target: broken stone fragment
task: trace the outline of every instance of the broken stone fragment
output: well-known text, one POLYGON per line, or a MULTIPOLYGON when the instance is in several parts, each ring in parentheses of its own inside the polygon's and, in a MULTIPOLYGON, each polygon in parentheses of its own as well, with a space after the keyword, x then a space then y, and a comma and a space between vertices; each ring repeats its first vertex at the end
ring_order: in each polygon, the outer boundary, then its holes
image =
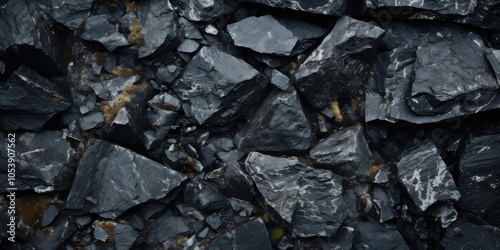
POLYGON ((173 170, 166 166, 153 161, 143 156, 111 143, 95 139, 91 139, 88 143, 66 203, 66 209, 73 209, 88 213, 96 213, 105 218, 115 218, 131 207, 147 201, 163 198, 186 180, 186 176, 173 170))
POLYGON ((233 197, 239 199, 248 201, 252 201, 255 197, 255 193, 254 189, 253 182, 250 176, 245 172, 240 164, 236 162, 224 163, 220 168, 213 171, 207 176, 207 180, 211 181, 217 184, 221 192, 228 197, 233 197))
POLYGON ((400 1, 380 0, 364 0, 364 6, 369 9, 376 9, 384 7, 390 8, 391 7, 408 8, 412 8, 417 9, 421 11, 432 11, 438 13, 442 15, 465 15, 473 13, 476 6, 476 1, 460 0, 452 2, 446 0, 426 1, 420 1, 404 0, 400 1))
POLYGON ((271 243, 269 239, 269 234, 266 228, 266 226, 261 218, 257 218, 231 229, 226 233, 216 238, 209 243, 208 249, 256 249, 269 250, 273 249, 271 243))
POLYGON ((378 45, 384 30, 369 23, 360 21, 344 16, 338 20, 333 30, 302 64, 298 68, 294 75, 295 80, 298 88, 315 108, 321 109, 328 105, 340 97, 356 93, 368 76, 369 63, 378 45))
POLYGON ((368 221, 364 222, 358 222, 356 227, 357 235, 356 239, 354 243, 354 249, 389 249, 406 250, 410 249, 401 235, 396 229, 395 227, 387 224, 382 224, 375 221, 368 221))
POLYGON ((145 241, 149 247, 155 247, 164 245, 168 246, 175 242, 175 237, 182 234, 189 232, 189 228, 187 223, 181 216, 177 216, 173 215, 171 211, 167 211, 167 212, 157 219, 153 221, 150 225, 146 230, 145 241))
POLYGON ((89 15, 91 8, 92 8, 93 0, 51 0, 52 8, 51 17, 56 21, 64 25, 72 30, 76 30, 81 24, 89 15))
POLYGON ((58 113, 67 109, 71 105, 66 93, 58 86, 54 83, 33 71, 25 66, 20 66, 9 78, 4 85, 0 86, 0 128, 9 131, 22 129, 25 130, 41 130, 50 119, 58 113))
POLYGON ((311 127, 306 114, 296 91, 289 92, 277 92, 271 93, 250 118, 246 125, 237 134, 234 139, 235 145, 241 150, 247 152, 251 151, 272 152, 280 152, 284 153, 288 152, 305 151, 309 148, 312 140, 312 134, 311 127))
POLYGON ((210 0, 171 0, 170 2, 175 6, 180 15, 191 21, 196 21, 211 22, 222 16, 230 14, 236 10, 236 8, 228 3, 228 1, 210 0))
POLYGON ((334 133, 311 148, 310 153, 309 154, 315 164, 317 164, 323 168, 326 168, 342 176, 352 177, 362 172, 368 167, 371 153, 369 147, 363 134, 363 126, 357 125, 352 127, 346 128, 334 133))
POLYGON ((470 222, 462 221, 456 221, 449 226, 446 230, 445 234, 443 238, 440 242, 440 246, 444 249, 497 249, 500 247, 500 230, 496 227, 484 225, 477 225, 470 222))
POLYGON ((101 43, 108 51, 112 51, 119 47, 128 45, 129 44, 127 40, 124 35, 116 31, 115 25, 109 23, 104 14, 100 15, 91 16, 86 20, 83 33, 79 36, 83 39, 90 41, 95 41, 101 43))
POLYGON ((410 196, 420 210, 425 211, 428 207, 439 201, 455 201, 459 200, 461 195, 456 186, 450 172, 449 172, 445 163, 439 154, 438 150, 432 142, 427 141, 403 152, 401 160, 397 163, 398 175, 410 196))
POLYGON ((199 124, 215 124, 220 125, 225 124, 238 117, 245 115, 256 102, 260 101, 267 87, 268 79, 262 74, 253 68, 243 60, 236 58, 227 52, 219 45, 214 45, 202 48, 188 64, 183 72, 173 84, 172 87, 183 102, 183 109, 187 116, 199 124))
POLYGON ((334 1, 312 0, 299 0, 295 1, 279 0, 243 0, 246 2, 252 2, 267 5, 273 7, 284 9, 289 9, 319 14, 335 16, 340 16, 345 12, 346 6, 347 1, 343 0, 334 1))

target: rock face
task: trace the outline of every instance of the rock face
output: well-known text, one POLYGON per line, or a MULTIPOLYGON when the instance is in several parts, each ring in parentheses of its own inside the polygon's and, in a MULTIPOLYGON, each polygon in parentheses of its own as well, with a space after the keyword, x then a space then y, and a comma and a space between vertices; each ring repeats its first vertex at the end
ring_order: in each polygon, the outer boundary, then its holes
POLYGON ((235 8, 226 1, 206 0, 202 1, 190 0, 186 1, 178 0, 172 0, 171 3, 176 6, 178 12, 182 16, 191 21, 199 21, 210 22, 222 16, 227 15, 235 11, 235 8))
POLYGON ((52 8, 51 17, 56 21, 64 25, 70 29, 73 30, 77 29, 81 24, 89 15, 91 8, 92 8, 93 0, 86 0, 82 1, 76 0, 51 0, 52 8))
POLYGON ((90 41, 95 41, 101 43, 108 51, 112 51, 121 46, 125 46, 129 44, 125 36, 120 33, 116 30, 114 25, 108 22, 107 16, 103 14, 104 15, 96 15, 90 17, 86 20, 83 33, 81 34, 81 38, 90 41))
POLYGON ((343 176, 353 177, 358 173, 358 169, 362 170, 366 169, 369 163, 370 154, 370 150, 363 133, 363 128, 360 126, 353 126, 334 133, 311 148, 310 152, 310 156, 314 163, 319 165, 343 176))
POLYGON ((16 70, 19 66, 24 64, 45 76, 63 76, 67 71, 67 61, 63 54, 65 36, 59 31, 53 29, 53 21, 45 9, 49 7, 43 3, 45 1, 13 0, 3 1, 0 10, 0 51, 0 61, 6 61, 5 71, 9 74, 16 70))
POLYGON ((497 166, 500 157, 498 153, 500 142, 500 137, 497 133, 493 135, 483 135, 485 136, 474 135, 469 138, 465 146, 465 150, 460 159, 458 188, 463 197, 457 204, 457 205, 471 212, 489 217, 494 217, 495 211, 499 210, 500 204, 499 194, 500 184, 500 170, 497 166))
POLYGON ((105 218, 115 218, 131 207, 144 202, 165 197, 171 191, 182 183, 186 178, 184 175, 172 170, 168 167, 155 162, 119 146, 101 140, 93 139, 88 142, 87 147, 77 171, 66 205, 66 209, 77 209, 85 212, 96 213, 105 218))
POLYGON ((413 148, 406 151, 402 154, 402 159, 397 163, 398 172, 398 176, 416 205, 424 212, 430 206, 438 201, 456 201, 460 199, 460 193, 457 188, 450 173, 447 169, 445 163, 440 156, 438 150, 432 142, 427 141, 413 148))
POLYGON ((66 93, 54 83, 26 67, 22 66, 13 73, 7 81, 5 85, 0 86, 0 128, 9 131, 21 129, 28 130, 39 130, 56 114, 67 109, 71 105, 66 93), (38 93, 35 95, 32 93, 38 93))
POLYGON ((312 136, 311 127, 303 108, 297 93, 293 92, 277 93, 271 93, 252 116, 249 121, 234 138, 234 143, 240 150, 248 152, 252 151, 273 152, 306 151, 309 148, 312 136))
POLYGON ((184 102, 183 108, 186 115, 194 120, 197 124, 224 124, 240 116, 244 115, 244 108, 252 105, 260 100, 267 87, 268 79, 241 59, 236 58, 224 50, 219 46, 214 45, 211 47, 203 47, 194 58, 189 62, 184 71, 174 83, 172 87, 184 102))
POLYGON ((353 19, 346 16, 339 19, 331 32, 303 63, 299 67, 294 76, 295 80, 300 91, 315 108, 322 109, 341 96, 347 95, 352 91, 356 92, 362 84, 362 82, 366 80, 369 67, 368 62, 379 42, 384 30, 371 24, 353 19))
POLYGON ((247 2, 252 2, 256 3, 263 4, 273 7, 290 9, 295 10, 308 12, 320 14, 327 15, 339 16, 343 14, 346 8, 347 1, 342 0, 336 1, 315 0, 311 1, 301 0, 292 1, 288 1, 278 0, 279 1, 271 0, 244 0, 247 2))
POLYGON ((440 243, 440 244, 443 249, 455 249, 459 248, 466 249, 495 249, 500 247, 500 230, 496 227, 481 225, 477 225, 469 222, 457 221, 447 228, 444 236, 440 243))

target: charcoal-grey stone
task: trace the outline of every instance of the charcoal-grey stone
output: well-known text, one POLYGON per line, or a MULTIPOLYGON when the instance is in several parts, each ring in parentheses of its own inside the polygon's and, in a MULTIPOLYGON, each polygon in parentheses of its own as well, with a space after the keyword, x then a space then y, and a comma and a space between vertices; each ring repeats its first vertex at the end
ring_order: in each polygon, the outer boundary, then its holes
POLYGON ((91 8, 92 8, 93 0, 52 0, 51 5, 52 9, 51 16, 54 20, 64 25, 70 29, 73 30, 77 29, 81 24, 89 15, 91 8))
POLYGON ((112 51, 119 47, 129 45, 128 41, 123 34, 119 33, 116 29, 114 25, 108 22, 105 14, 99 15, 91 16, 86 20, 83 33, 79 36, 83 39, 90 41, 94 41, 99 42, 106 47, 107 51, 112 51))

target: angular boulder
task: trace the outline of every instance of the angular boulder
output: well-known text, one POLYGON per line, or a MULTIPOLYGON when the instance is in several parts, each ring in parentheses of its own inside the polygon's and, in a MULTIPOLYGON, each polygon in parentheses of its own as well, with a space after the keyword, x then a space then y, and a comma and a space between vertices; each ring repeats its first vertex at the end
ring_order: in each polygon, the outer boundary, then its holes
POLYGON ((277 0, 243 0, 246 2, 252 2, 266 5, 277 8, 288 9, 307 12, 318 14, 328 15, 335 16, 340 16, 345 12, 346 8, 347 1, 343 0, 334 1, 320 0, 299 0, 295 1, 277 0))

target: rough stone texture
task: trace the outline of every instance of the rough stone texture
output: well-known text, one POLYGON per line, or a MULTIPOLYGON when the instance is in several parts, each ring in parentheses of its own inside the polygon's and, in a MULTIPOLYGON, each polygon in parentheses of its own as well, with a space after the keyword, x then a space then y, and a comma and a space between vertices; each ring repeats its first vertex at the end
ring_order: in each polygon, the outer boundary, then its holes
POLYGON ((304 0, 295 0, 291 1, 279 0, 243 0, 246 2, 251 2, 263 4, 273 7, 290 9, 295 10, 314 13, 328 15, 336 16, 340 16, 345 12, 346 6, 347 1, 343 0, 334 1, 326 0, 310 0, 312 1, 304 0))
POLYGON ((140 21, 141 27, 139 34, 145 42, 139 47, 138 54, 138 58, 148 59, 160 56, 163 53, 177 46, 181 41, 181 37, 183 36, 181 28, 177 21, 177 14, 171 8, 167 0, 154 0, 150 1, 141 1, 137 4, 138 20, 140 21))
POLYGON ((193 59, 189 62, 184 71, 173 84, 173 88, 184 103, 183 107, 185 114, 199 124, 225 124, 233 119, 243 115, 248 108, 260 100, 267 86, 268 80, 264 75, 260 73, 242 60, 234 57, 219 46, 213 45, 210 47, 205 47, 201 49, 193 59))
POLYGON ((63 54, 64 42, 67 36, 53 27, 54 23, 47 10, 49 8, 44 1, 18 0, 3 1, 0 10, 0 61, 5 61, 5 70, 7 74, 11 73, 21 65, 26 65, 44 76, 63 76, 67 71, 67 61, 63 54))
POLYGON ((473 13, 476 6, 476 1, 463 0, 453 1, 442 0, 428 1, 420 1, 404 0, 400 1, 380 0, 365 0, 365 7, 371 9, 375 9, 383 7, 407 7, 424 10, 433 11, 443 15, 453 14, 454 15, 467 15, 473 13))
POLYGON ((0 128, 9 131, 21 129, 28 130, 40 130, 53 116, 69 107, 70 103, 64 92, 54 83, 36 73, 25 66, 22 66, 10 76, 5 85, 0 86, 0 128))
POLYGON ((234 141, 236 147, 243 151, 248 152, 252 151, 275 152, 306 151, 310 146, 312 138, 311 126, 305 113, 297 93, 294 91, 285 93, 279 92, 270 94, 263 103, 259 107, 239 133, 235 136, 234 141))
POLYGON ((426 141, 413 148, 403 152, 401 160, 397 163, 398 176, 416 205, 423 211, 433 204, 439 201, 456 201, 460 199, 460 194, 446 165, 439 154, 438 150, 432 142, 426 141))
POLYGON ((445 234, 443 238, 440 242, 440 246, 445 250, 458 249, 496 249, 500 248, 500 229, 491 226, 481 225, 477 225, 469 222, 461 221, 456 221, 449 226, 446 230, 445 234))
POLYGON ((232 229, 227 233, 216 239, 209 244, 208 249, 256 249, 269 250, 273 249, 270 242, 268 232, 264 223, 262 219, 258 218, 245 223, 232 229))
POLYGON ((187 178, 183 175, 167 167, 119 146, 103 141, 95 139, 91 139, 88 143, 83 157, 77 171, 74 182, 66 203, 66 208, 82 210, 86 212, 96 213, 105 218, 115 218, 131 207, 144 202, 165 197, 171 191, 181 184, 187 178))
POLYGON ((51 0, 52 8, 51 17, 56 21, 64 25, 70 29, 73 30, 77 29, 80 25, 88 16, 92 7, 93 0, 51 0))
MULTIPOLYGON (((309 154, 315 164, 328 169, 340 175, 351 177, 358 174, 358 169, 361 170, 366 169, 369 163, 368 161, 371 153, 369 147, 363 134, 363 128, 358 125, 352 127, 346 128, 334 133, 311 148, 310 153, 309 154)), ((363 171, 359 171, 360 174, 363 171)))
POLYGON ((354 249, 398 249, 396 250, 410 249, 401 235, 396 229, 396 228, 387 224, 383 224, 373 221, 368 221, 364 222, 359 222, 355 228, 358 234, 356 239, 354 243, 354 249))
POLYGON ((104 15, 97 15, 91 16, 86 20, 83 33, 79 36, 83 39, 90 41, 95 41, 101 43, 108 51, 112 51, 119 47, 128 45, 129 44, 127 40, 124 35, 116 31, 115 25, 108 23, 107 16, 103 14, 104 15))
POLYGON ((173 215, 170 211, 168 211, 153 222, 149 227, 146 234, 145 240, 148 245, 153 248, 158 247, 164 245, 168 246, 175 242, 175 237, 178 235, 189 232, 189 228, 185 221, 182 217, 173 215))
POLYGON ((240 164, 236 162, 230 162, 215 170, 210 173, 207 177, 207 179, 214 182, 218 184, 221 192, 228 197, 233 197, 239 199, 248 201, 252 201, 255 196, 253 182, 250 176, 245 172, 240 164))
POLYGON ((369 66, 367 65, 379 42, 384 30, 369 23, 360 21, 344 16, 338 20, 333 30, 301 65, 295 73, 294 76, 298 88, 315 108, 321 109, 328 105, 339 97, 356 91, 368 77, 368 72, 369 66))
POLYGON ((189 1, 181 0, 173 0, 169 1, 176 7, 180 15, 191 21, 197 21, 210 22, 222 16, 230 14, 235 11, 235 7, 229 4, 228 5, 228 1, 209 0, 201 0, 203 1, 195 0, 187 0, 189 1))
POLYGON ((459 179, 457 186, 463 198, 456 204, 462 208, 483 216, 492 217, 496 217, 496 213, 500 207, 500 169, 497 164, 500 160, 500 135, 494 134, 492 135, 473 135, 467 140, 464 153, 460 156, 459 179))
POLYGON ((227 26, 227 30, 235 42, 235 45, 252 49, 254 51, 261 53, 289 56, 297 54, 308 48, 311 43, 306 40, 320 37, 327 32, 319 27, 299 20, 291 19, 277 18, 271 15, 264 16, 256 17, 252 16, 227 26))

